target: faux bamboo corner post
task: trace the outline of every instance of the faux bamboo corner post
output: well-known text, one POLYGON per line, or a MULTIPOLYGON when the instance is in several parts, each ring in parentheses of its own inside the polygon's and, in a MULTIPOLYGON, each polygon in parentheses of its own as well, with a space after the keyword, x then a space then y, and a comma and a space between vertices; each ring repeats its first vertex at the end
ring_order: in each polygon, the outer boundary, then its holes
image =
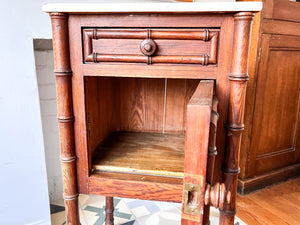
POLYGON ((58 119, 61 151, 61 161, 63 177, 64 192, 63 196, 65 201, 67 224, 74 225, 80 225, 79 219, 78 204, 77 178, 76 169, 76 161, 74 137, 74 123, 72 95, 72 73, 70 65, 68 23, 68 15, 64 13, 50 13, 52 24, 54 55, 55 67, 54 73, 56 77, 57 97, 58 119))
POLYGON ((240 171, 239 164, 240 149, 242 133, 244 129, 244 113, 245 101, 246 87, 248 79, 248 59, 250 39, 251 23, 255 13, 247 12, 242 12, 234 15, 234 28, 233 47, 233 51, 230 74, 228 75, 229 83, 229 103, 227 125, 227 144, 226 153, 223 171, 224 173, 224 182, 226 187, 231 193, 231 199, 230 204, 225 204, 225 208, 221 210, 220 225, 233 224, 236 211, 236 199, 238 176, 240 171))

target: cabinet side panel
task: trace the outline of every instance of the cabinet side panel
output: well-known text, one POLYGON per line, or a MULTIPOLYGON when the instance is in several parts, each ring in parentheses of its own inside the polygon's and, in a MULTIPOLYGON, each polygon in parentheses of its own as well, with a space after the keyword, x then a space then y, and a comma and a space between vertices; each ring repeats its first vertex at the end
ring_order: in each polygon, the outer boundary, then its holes
POLYGON ((215 162, 214 175, 214 182, 222 182, 222 169, 224 161, 226 132, 225 125, 227 121, 228 101, 228 86, 229 84, 227 75, 230 70, 231 59, 233 39, 233 17, 227 17, 223 22, 220 31, 219 55, 219 60, 218 73, 216 83, 216 88, 215 95, 219 101, 218 108, 218 112, 220 116, 218 121, 217 138, 216 140, 217 154, 215 162))
POLYGON ((117 94, 119 93, 118 88, 118 82, 112 78, 89 77, 85 77, 85 99, 86 103, 87 125, 88 147, 90 155, 92 155, 96 147, 112 132, 116 130, 118 126, 119 116, 119 111, 117 94))

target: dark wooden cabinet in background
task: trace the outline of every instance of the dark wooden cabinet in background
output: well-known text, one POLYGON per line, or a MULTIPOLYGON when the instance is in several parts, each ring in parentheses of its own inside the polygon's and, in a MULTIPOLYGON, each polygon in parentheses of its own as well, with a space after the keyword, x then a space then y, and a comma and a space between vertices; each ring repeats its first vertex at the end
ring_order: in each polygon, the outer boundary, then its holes
POLYGON ((289 178, 295 176, 300 175, 300 165, 299 161, 300 149, 300 136, 299 132, 300 124, 299 110, 300 70, 300 2, 294 2, 286 0, 265 0, 262 12, 255 17, 252 29, 252 36, 249 63, 249 80, 247 89, 245 113, 245 130, 243 134, 241 149, 241 170, 238 188, 240 193, 244 194, 289 178))

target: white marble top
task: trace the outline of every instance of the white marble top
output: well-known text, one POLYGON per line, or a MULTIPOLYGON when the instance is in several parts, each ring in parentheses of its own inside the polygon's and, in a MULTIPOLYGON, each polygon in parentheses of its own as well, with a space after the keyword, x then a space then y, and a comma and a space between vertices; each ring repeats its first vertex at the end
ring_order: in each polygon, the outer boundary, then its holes
POLYGON ((234 2, 222 1, 218 2, 214 1, 206 2, 207 1, 199 2, 164 2, 166 1, 154 2, 149 0, 144 2, 125 2, 123 1, 111 3, 52 3, 43 5, 43 11, 48 12, 55 12, 78 13, 118 13, 127 12, 131 13, 138 12, 191 12, 189 13, 198 12, 229 12, 248 11, 252 11, 256 12, 262 10, 262 2, 234 2))

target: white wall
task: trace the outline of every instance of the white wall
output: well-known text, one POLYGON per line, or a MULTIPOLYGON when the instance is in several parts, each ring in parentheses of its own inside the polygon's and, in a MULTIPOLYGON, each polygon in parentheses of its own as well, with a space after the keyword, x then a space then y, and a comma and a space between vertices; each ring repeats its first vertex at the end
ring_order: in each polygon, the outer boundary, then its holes
POLYGON ((62 199, 63 188, 62 175, 60 161, 60 152, 59 135, 57 119, 57 109, 56 92, 55 77, 53 73, 54 65, 54 60, 52 46, 52 42, 49 40, 43 39, 35 40, 35 61, 38 85, 41 112, 43 132, 46 161, 48 187, 50 202, 55 204, 55 201, 62 199))
POLYGON ((1 2, 0 39, 0 66, 1 70, 0 81, 0 194, 0 223, 7 225, 36 224, 50 224, 49 205, 46 174, 44 149, 37 82, 36 78, 35 69, 33 43, 33 38, 51 38, 51 27, 48 15, 41 11, 42 5, 42 1, 38 0, 13 0, 9 1, 1 2))

